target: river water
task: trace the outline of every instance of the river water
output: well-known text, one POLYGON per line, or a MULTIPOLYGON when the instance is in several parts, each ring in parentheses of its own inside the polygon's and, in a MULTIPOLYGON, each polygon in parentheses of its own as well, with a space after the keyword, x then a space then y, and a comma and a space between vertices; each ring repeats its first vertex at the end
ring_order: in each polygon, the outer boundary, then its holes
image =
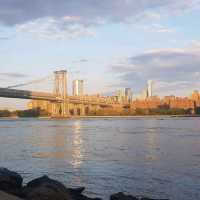
POLYGON ((110 194, 121 191, 135 195, 145 195, 156 198, 167 198, 179 200, 195 200, 200 199, 200 118, 169 118, 162 117, 158 118, 105 118, 58 120, 36 119, 0 120, 0 166, 15 170, 23 175, 25 183, 44 174, 63 182, 68 186, 76 187, 79 186, 85 186, 87 195, 94 197, 98 196, 107 199, 110 194))

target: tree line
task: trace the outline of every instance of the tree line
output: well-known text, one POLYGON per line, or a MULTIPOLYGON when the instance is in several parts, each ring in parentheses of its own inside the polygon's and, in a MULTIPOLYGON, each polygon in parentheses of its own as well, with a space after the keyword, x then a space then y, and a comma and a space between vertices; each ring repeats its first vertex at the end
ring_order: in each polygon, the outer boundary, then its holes
MULTIPOLYGON (((129 109, 119 110, 115 110, 111 108, 104 108, 96 111, 91 111, 87 114, 90 116, 139 116, 158 115, 189 115, 191 114, 191 110, 190 109, 186 109, 174 108, 173 109, 167 108, 160 108, 148 109, 144 109, 138 108, 133 110, 129 109)), ((18 110, 14 111, 4 110, 0 110, 0 117, 48 117, 51 115, 48 112, 39 108, 34 108, 36 109, 18 110)), ((200 108, 196 110, 196 114, 200 114, 200 108)))
MULTIPOLYGON (((129 109, 125 109, 120 111, 121 110, 114 110, 110 108, 105 108, 96 111, 92 111, 88 114, 94 116, 137 116, 160 115, 189 115, 192 113, 191 109, 169 108, 161 108, 145 109, 137 108, 133 110, 129 109)), ((200 114, 200 108, 198 112, 195 114, 200 114)))
POLYGON ((0 117, 45 117, 50 116, 49 113, 44 110, 42 110, 39 108, 34 108, 36 109, 19 110, 14 111, 4 110, 0 110, 0 117))

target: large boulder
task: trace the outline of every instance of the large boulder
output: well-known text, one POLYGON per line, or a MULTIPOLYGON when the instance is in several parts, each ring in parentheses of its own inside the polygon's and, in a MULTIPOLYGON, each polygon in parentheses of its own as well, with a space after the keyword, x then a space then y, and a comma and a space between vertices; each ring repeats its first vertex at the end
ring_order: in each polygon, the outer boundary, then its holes
POLYGON ((125 193, 119 192, 121 193, 118 193, 111 195, 110 200, 168 200, 166 199, 154 199, 146 197, 136 197, 129 195, 123 194, 125 193))
POLYGON ((28 183, 26 187, 24 187, 22 194, 24 195, 20 196, 28 200, 100 200, 102 199, 94 198, 96 199, 89 198, 82 194, 85 188, 79 188, 73 189, 67 188, 61 183, 55 180, 51 179, 47 176, 43 176, 28 183))
POLYGON ((5 192, 0 191, 0 200, 23 200, 13 195, 5 193, 5 192))
POLYGON ((4 191, 11 194, 18 195, 20 194, 22 186, 23 178, 17 173, 9 170, 5 168, 0 168, 0 190, 4 191))
POLYGON ((74 200, 102 200, 99 198, 90 198, 82 194, 85 189, 86 188, 82 187, 80 188, 72 189, 70 188, 69 190, 70 194, 73 199, 74 200))
POLYGON ((69 191, 64 185, 57 181, 49 178, 48 176, 43 176, 28 183, 26 187, 24 187, 22 194, 22 198, 24 198, 30 200, 72 200, 72 198, 69 191))
POLYGON ((119 193, 118 193, 111 195, 110 200, 139 200, 137 198, 130 195, 125 195, 125 194, 121 192, 119 193))

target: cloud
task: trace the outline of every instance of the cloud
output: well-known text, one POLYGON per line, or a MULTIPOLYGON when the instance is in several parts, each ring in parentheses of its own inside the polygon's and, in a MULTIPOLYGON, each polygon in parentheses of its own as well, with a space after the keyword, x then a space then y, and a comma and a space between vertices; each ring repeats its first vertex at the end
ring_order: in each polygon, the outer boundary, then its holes
POLYGON ((184 93, 189 90, 196 89, 195 87, 200 87, 200 69, 200 47, 194 46, 189 46, 191 47, 176 49, 153 49, 127 59, 123 63, 116 64, 111 67, 112 71, 117 75, 120 82, 123 86, 127 86, 135 88, 138 88, 138 92, 145 86, 148 79, 155 80, 157 85, 157 89, 160 93, 173 91, 173 90, 177 92, 177 89, 184 93))
POLYGON ((174 33, 175 31, 174 29, 158 24, 151 24, 153 25, 148 25, 141 27, 144 31, 148 32, 157 33, 174 33))
POLYGON ((26 24, 17 25, 16 28, 17 32, 24 33, 30 33, 36 35, 40 37, 49 39, 51 38, 60 39, 69 38, 74 39, 80 37, 80 36, 91 37, 95 36, 95 33, 89 28, 77 23, 72 23, 72 21, 77 21, 73 18, 67 18, 65 17, 59 20, 54 20, 56 19, 50 17, 48 18, 40 19, 26 23, 26 24))
MULTIPOLYGON (((54 36, 60 38, 66 37, 75 38, 81 36, 93 36, 94 34, 90 27, 107 23, 135 23, 139 20, 143 20, 145 18, 152 20, 157 20, 161 18, 161 15, 165 14, 178 13, 195 8, 200 4, 200 0, 151 0, 153 1, 147 0, 100 0, 59 0, 58 1, 52 0, 36 0, 32 1, 22 0, 0 0, 0 23, 1 23, 7 26, 16 26, 18 31, 24 31, 44 37, 48 38, 54 36)), ((168 29, 162 28, 160 27, 159 32, 168 32, 168 29)))
POLYGON ((49 17, 53 17, 58 18, 66 16, 73 20, 75 18, 84 19, 85 23, 93 21, 103 21, 107 20, 116 21, 123 21, 133 16, 136 16, 147 11, 155 9, 165 8, 172 9, 174 12, 178 10, 185 10, 189 8, 193 7, 199 4, 199 0, 152 0, 154 1, 144 0, 140 1, 134 0, 84 0, 84 2, 81 0, 57 0, 59 1, 51 0, 37 0, 33 1, 21 0, 15 0, 14 2, 10 0, 0 0, 1 7, 0 10, 0 18, 2 23, 10 25, 22 24, 41 18, 49 17))
POLYGON ((83 59, 79 60, 79 62, 88 62, 88 60, 86 59, 83 59))
POLYGON ((76 60, 72 62, 74 63, 85 63, 90 61, 86 59, 79 59, 81 60, 76 60))

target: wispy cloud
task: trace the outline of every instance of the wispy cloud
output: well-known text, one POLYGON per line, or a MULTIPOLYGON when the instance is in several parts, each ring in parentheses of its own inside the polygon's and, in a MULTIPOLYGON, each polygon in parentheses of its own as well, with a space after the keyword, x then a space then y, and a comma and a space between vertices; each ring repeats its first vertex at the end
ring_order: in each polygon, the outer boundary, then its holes
POLYGON ((24 33, 30 33, 36 35, 40 37, 49 39, 53 38, 60 39, 69 38, 73 39, 77 38, 81 36, 87 37, 91 37, 95 36, 95 34, 91 29, 80 24, 76 23, 76 19, 72 18, 65 17, 61 19, 57 20, 53 18, 49 17, 50 18, 40 19, 29 22, 25 24, 17 25, 16 28, 17 32, 24 33))
POLYGON ((142 26, 142 29, 147 32, 158 33, 174 33, 175 31, 174 29, 166 26, 164 26, 160 24, 154 24, 150 25, 142 26))
POLYGON ((90 61, 86 59, 81 59, 79 60, 74 60, 73 63, 86 63, 90 61))

